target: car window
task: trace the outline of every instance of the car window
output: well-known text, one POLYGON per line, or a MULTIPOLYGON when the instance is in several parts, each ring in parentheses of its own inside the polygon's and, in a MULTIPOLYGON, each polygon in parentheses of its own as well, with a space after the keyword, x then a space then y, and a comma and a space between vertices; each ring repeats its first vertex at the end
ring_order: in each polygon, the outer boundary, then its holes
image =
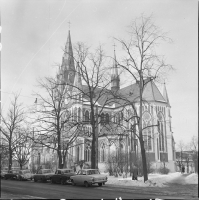
POLYGON ((51 173, 53 172, 49 169, 45 169, 47 170, 43 170, 44 175, 46 173, 51 173))
POLYGON ((69 173, 73 171, 71 170, 65 170, 62 172, 67 173, 69 173))
POLYGON ((61 170, 58 170, 58 174, 62 174, 61 170))
POLYGON ((87 174, 86 171, 83 170, 82 173, 82 175, 86 175, 87 174))
POLYGON ((38 174, 42 174, 42 171, 40 170, 39 169, 38 174))
POLYGON ((24 174, 31 173, 30 170, 26 170, 22 171, 23 173, 24 174))

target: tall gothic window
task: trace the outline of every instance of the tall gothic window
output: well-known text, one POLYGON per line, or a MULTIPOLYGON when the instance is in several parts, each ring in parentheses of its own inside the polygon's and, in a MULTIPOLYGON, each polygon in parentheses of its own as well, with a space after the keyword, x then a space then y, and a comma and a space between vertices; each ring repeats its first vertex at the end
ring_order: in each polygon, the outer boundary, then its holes
POLYGON ((77 121, 77 108, 75 106, 74 113, 74 121, 77 121))
POLYGON ((85 161, 88 162, 91 160, 91 150, 89 145, 87 145, 84 152, 85 161))
POLYGON ((105 145, 106 144, 102 143, 100 151, 100 156, 101 160, 100 158, 101 162, 104 162, 105 160, 105 152, 106 154, 105 149, 105 145))
POLYGON ((106 113, 106 118, 105 116, 106 120, 106 123, 109 124, 109 115, 110 114, 106 113))
POLYGON ((80 148, 81 147, 77 146, 77 161, 81 160, 80 159, 80 148))
POLYGON ((104 124, 104 120, 105 122, 104 117, 104 113, 102 113, 101 116, 101 124, 104 124))
POLYGON ((81 119, 81 108, 78 108, 78 120, 80 123, 81 119))
POLYGON ((90 111, 86 110, 85 115, 85 121, 88 122, 89 120, 89 112, 90 111))
POLYGON ((147 112, 146 111, 143 115, 143 135, 145 150, 150 151, 152 150, 152 133, 151 120, 150 122, 151 118, 151 115, 147 112))
POLYGON ((163 115, 160 111, 158 114, 158 120, 159 128, 158 126, 159 136, 159 145, 160 151, 164 151, 168 148, 165 148, 166 142, 166 136, 165 131, 166 131, 164 127, 165 127, 165 123, 163 115))

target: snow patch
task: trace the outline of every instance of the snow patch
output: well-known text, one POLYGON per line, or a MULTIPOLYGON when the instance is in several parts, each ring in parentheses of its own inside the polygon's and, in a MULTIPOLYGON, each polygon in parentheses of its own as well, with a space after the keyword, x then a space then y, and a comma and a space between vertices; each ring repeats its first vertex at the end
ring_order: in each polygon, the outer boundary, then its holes
POLYGON ((198 184, 198 174, 193 173, 191 174, 182 174, 178 172, 174 172, 176 173, 170 173, 166 175, 160 174, 148 174, 148 181, 144 182, 144 178, 142 177, 138 177, 138 180, 132 180, 132 177, 123 178, 122 176, 117 177, 111 176, 109 176, 106 174, 108 177, 108 180, 106 184, 111 184, 127 186, 147 187, 164 187, 168 186, 165 184, 169 183, 186 184, 198 184))

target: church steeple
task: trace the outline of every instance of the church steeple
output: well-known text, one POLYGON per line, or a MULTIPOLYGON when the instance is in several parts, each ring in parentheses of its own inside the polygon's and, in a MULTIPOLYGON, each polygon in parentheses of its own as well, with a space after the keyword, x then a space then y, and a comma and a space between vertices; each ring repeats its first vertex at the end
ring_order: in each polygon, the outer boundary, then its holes
POLYGON ((70 31, 69 29, 67 41, 65 47, 63 56, 62 61, 61 71, 63 79, 63 82, 66 84, 73 85, 74 81, 75 73, 75 69, 73 53, 72 45, 71 40, 70 31))
POLYGON ((115 46, 114 49, 114 54, 113 65, 111 73, 111 90, 114 91, 118 91, 120 88, 120 79, 118 73, 117 61, 116 61, 115 46))
POLYGON ((167 92, 166 88, 166 84, 164 83, 163 96, 166 101, 168 105, 169 107, 170 105, 170 104, 167 92))

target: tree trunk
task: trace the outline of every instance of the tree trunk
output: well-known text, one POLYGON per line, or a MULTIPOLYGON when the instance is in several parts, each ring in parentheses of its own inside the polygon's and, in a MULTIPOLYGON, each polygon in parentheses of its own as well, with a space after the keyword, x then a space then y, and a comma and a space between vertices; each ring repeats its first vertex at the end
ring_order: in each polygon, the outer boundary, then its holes
POLYGON ((143 83, 142 69, 141 67, 140 74, 140 81, 139 85, 140 93, 140 111, 139 126, 139 137, 141 150, 142 160, 143 172, 144 178, 144 182, 148 180, 147 167, 146 156, 145 151, 143 138, 142 131, 142 105, 143 101, 142 97, 143 89, 144 88, 143 83))
POLYGON ((96 165, 96 161, 95 163, 96 159, 95 157, 96 155, 96 145, 94 144, 96 144, 95 129, 93 131, 92 145, 91 150, 91 168, 94 169, 95 169, 96 165))
POLYGON ((20 163, 20 170, 22 170, 23 165, 20 163))
POLYGON ((11 170, 12 166, 12 155, 11 142, 9 142, 9 157, 8 170, 11 170))

